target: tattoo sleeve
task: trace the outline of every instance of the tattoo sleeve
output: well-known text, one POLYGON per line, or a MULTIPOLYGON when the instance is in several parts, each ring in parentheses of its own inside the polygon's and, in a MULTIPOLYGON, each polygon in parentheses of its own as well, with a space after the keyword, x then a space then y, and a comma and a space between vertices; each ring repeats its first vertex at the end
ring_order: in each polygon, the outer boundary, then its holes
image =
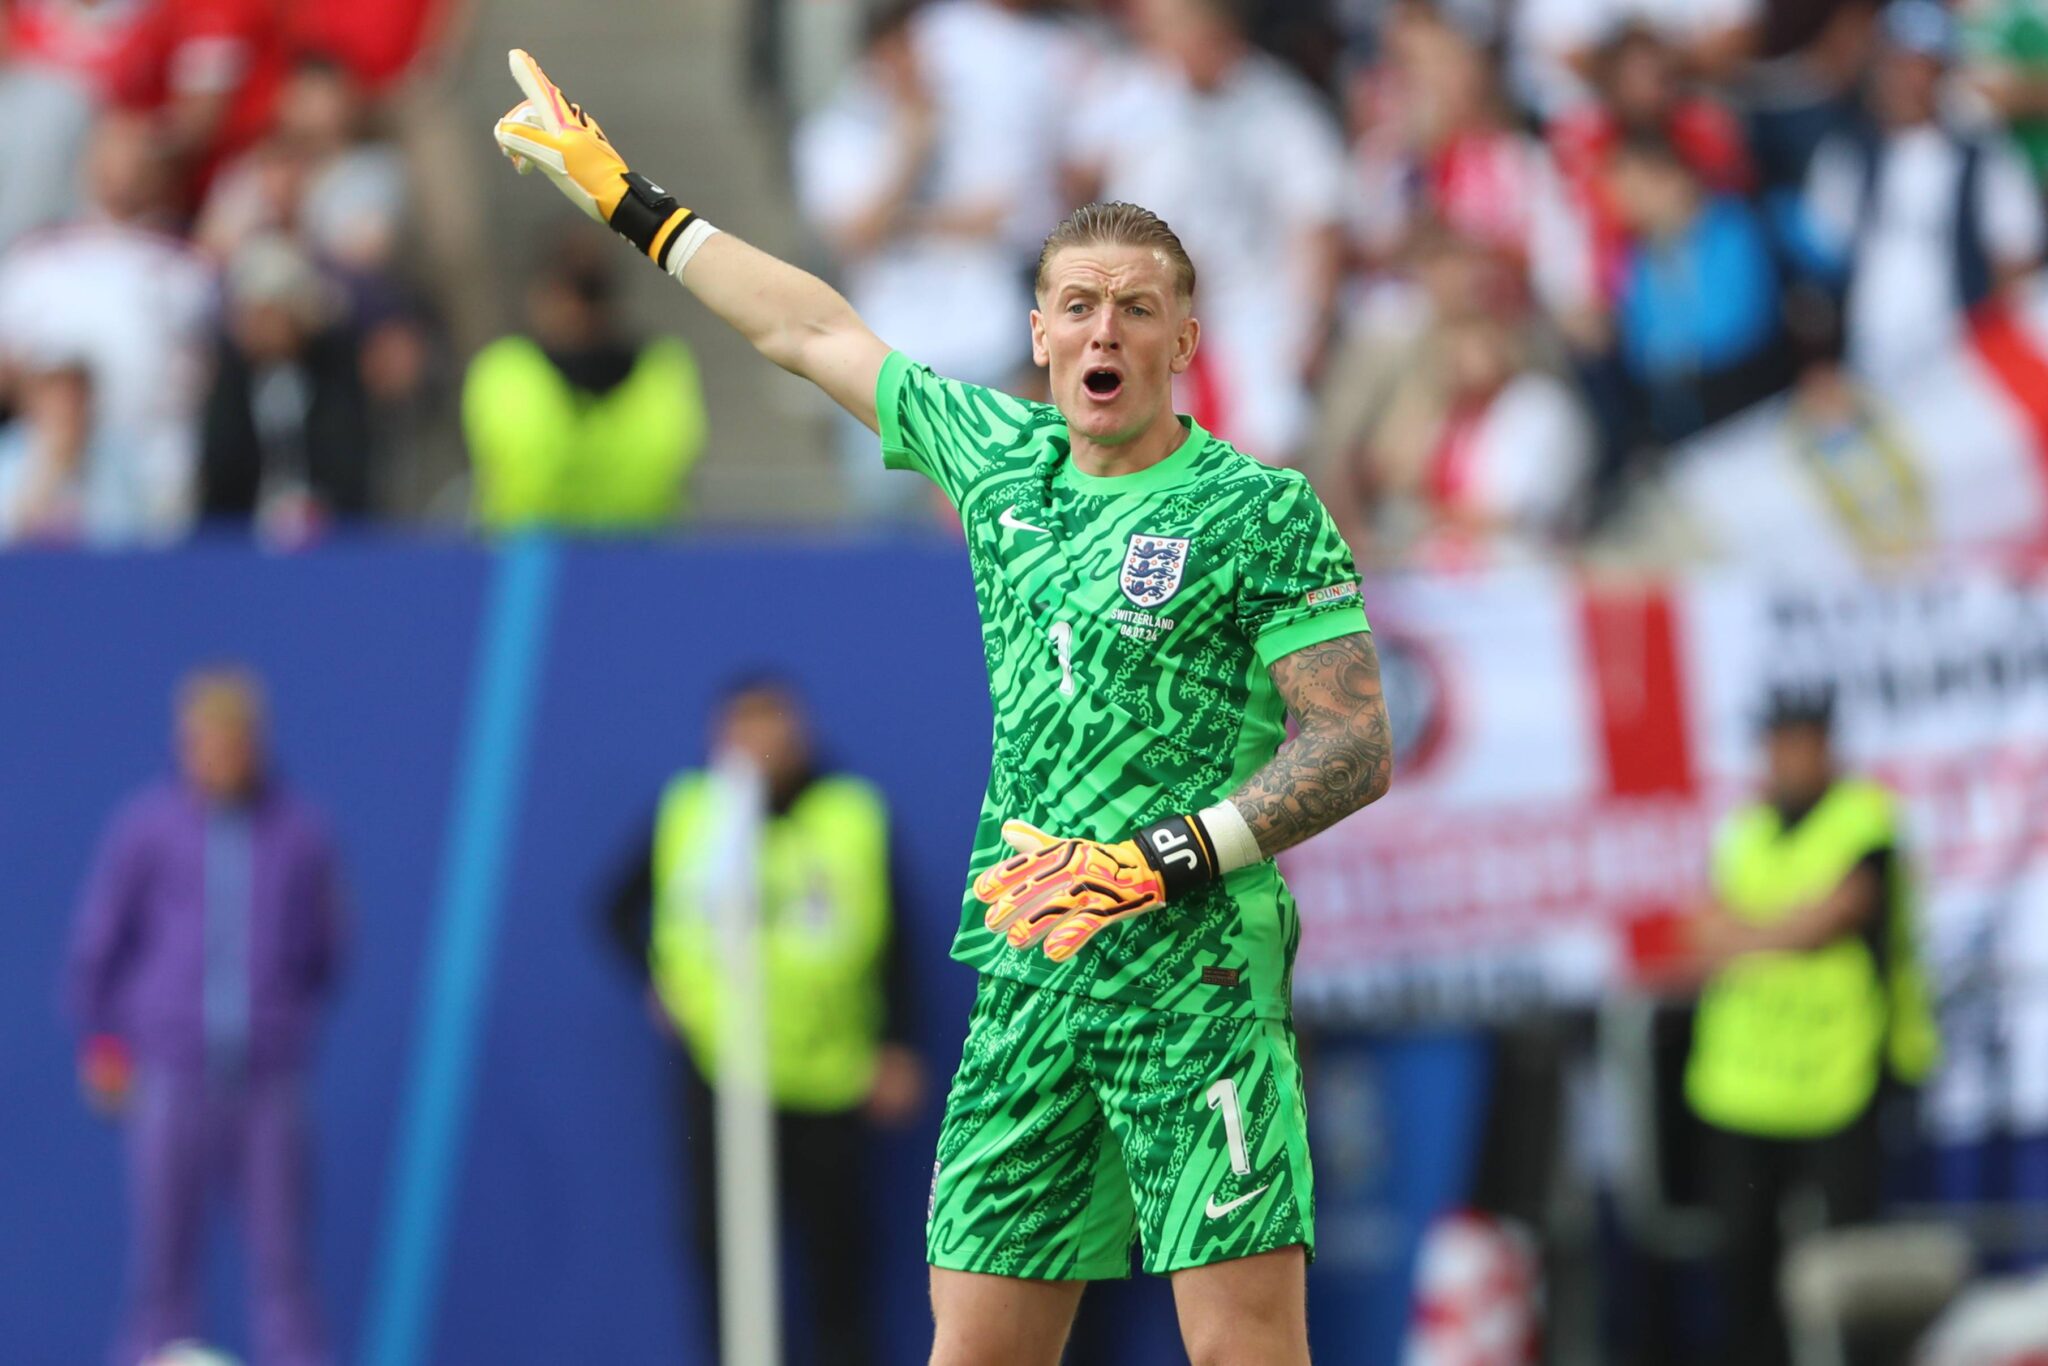
POLYGON ((1375 647, 1370 633, 1356 633, 1296 651, 1274 662, 1270 673, 1299 729, 1232 797, 1267 857, 1300 843, 1385 794, 1392 776, 1392 743, 1375 647))

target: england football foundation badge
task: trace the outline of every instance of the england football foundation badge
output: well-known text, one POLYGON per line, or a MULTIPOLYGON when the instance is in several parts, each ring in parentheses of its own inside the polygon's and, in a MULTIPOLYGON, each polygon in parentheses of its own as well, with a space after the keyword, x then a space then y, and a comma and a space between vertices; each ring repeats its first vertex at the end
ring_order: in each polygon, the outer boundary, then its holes
POLYGON ((1190 540, 1139 533, 1132 535, 1120 576, 1120 586, 1125 596, 1140 608, 1155 608, 1169 600, 1181 586, 1190 540))

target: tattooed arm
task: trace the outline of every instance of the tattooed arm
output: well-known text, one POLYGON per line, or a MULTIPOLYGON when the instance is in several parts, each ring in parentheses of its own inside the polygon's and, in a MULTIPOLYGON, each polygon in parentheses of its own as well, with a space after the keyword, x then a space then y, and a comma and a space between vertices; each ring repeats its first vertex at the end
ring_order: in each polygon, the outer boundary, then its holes
POLYGON ((1231 798, 1256 838, 1261 852, 1269 857, 1306 840, 1385 794, 1392 776, 1392 741, 1372 635, 1361 631, 1290 653, 1272 664, 1271 675, 1299 729, 1231 798))

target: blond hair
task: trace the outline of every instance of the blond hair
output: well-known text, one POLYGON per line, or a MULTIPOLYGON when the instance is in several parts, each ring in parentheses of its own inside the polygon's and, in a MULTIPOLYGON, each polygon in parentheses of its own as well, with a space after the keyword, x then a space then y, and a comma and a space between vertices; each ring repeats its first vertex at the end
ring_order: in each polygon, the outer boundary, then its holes
POLYGON ((1196 285, 1196 268, 1177 235, 1165 221, 1150 210, 1126 201, 1085 204, 1064 218, 1045 239, 1037 264, 1034 289, 1041 296, 1046 291, 1048 263, 1063 248, 1090 245, 1113 245, 1137 247, 1163 252, 1173 270, 1176 295, 1184 302, 1191 301, 1196 285))
POLYGON ((177 691, 176 712, 181 721, 219 722, 235 726, 248 734, 259 734, 264 728, 267 710, 263 685, 254 672, 243 666, 229 664, 203 667, 190 672, 181 682, 177 691))

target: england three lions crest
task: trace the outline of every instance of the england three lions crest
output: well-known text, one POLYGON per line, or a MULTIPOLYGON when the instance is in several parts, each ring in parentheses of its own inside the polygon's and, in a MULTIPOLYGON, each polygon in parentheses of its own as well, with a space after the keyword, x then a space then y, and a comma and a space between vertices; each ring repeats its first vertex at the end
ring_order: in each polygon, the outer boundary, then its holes
POLYGON ((1186 564, 1189 539, 1162 537, 1142 533, 1132 535, 1120 576, 1120 586, 1125 596, 1139 607, 1150 609, 1165 603, 1179 590, 1186 564))

